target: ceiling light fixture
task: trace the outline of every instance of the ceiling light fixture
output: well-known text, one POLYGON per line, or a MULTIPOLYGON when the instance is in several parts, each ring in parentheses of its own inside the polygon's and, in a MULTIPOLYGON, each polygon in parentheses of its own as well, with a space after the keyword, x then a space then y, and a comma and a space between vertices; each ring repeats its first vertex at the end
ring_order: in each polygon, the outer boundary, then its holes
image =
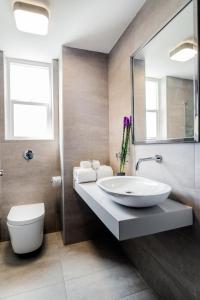
POLYGON ((14 13, 17 29, 24 32, 36 34, 41 35, 46 35, 48 32, 48 27, 49 15, 48 10, 43 7, 31 4, 18 1, 14 3, 13 7, 14 13))
POLYGON ((170 51, 169 55, 171 60, 182 62, 188 61, 189 60, 193 58, 197 53, 197 49, 196 45, 192 42, 188 41, 189 42, 184 42, 179 45, 174 49, 170 51))

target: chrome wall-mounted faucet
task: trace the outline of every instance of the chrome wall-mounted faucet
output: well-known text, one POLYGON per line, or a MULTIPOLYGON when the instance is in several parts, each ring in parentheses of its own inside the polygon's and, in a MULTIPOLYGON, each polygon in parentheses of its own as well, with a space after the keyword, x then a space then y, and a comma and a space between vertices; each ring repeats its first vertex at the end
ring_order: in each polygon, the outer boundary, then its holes
POLYGON ((161 155, 156 155, 153 157, 140 158, 137 162, 136 165, 136 171, 139 170, 139 165, 140 167, 141 162, 146 161, 154 161, 158 163, 161 163, 162 161, 163 160, 161 155))

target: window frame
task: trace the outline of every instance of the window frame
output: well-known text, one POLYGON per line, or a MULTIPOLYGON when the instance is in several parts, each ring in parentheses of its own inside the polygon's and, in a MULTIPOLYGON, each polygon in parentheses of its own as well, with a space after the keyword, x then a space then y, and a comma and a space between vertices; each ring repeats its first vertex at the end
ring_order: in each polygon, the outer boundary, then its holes
POLYGON ((6 57, 5 60, 6 67, 5 70, 5 89, 6 93, 5 98, 5 140, 54 140, 54 129, 53 106, 53 79, 52 64, 50 63, 28 60, 6 57), (10 63, 15 63, 23 65, 38 66, 43 67, 47 67, 49 71, 49 87, 50 91, 49 92, 50 98, 48 103, 45 103, 33 101, 21 101, 18 99, 11 99, 10 94, 10 63), (14 135, 14 106, 15 104, 39 106, 45 106, 47 109, 47 132, 46 136, 36 137, 26 136, 20 137, 14 135))
MULTIPOLYGON (((160 137, 160 80, 156 78, 147 77, 145 80, 145 114, 147 117, 147 112, 151 112, 156 113, 156 137, 147 137, 145 138, 149 141, 157 139, 160 137), (157 86, 157 109, 151 109, 151 110, 146 108, 146 83, 147 81, 156 82, 157 86)), ((147 133, 147 129, 146 127, 146 131, 147 133)))

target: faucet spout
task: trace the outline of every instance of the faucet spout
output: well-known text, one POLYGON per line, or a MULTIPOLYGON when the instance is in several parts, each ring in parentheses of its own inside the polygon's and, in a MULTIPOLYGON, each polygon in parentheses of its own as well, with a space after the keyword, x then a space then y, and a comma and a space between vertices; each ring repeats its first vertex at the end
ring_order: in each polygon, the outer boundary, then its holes
POLYGON ((136 171, 139 170, 139 167, 142 162, 147 161, 154 161, 158 163, 161 163, 162 161, 163 160, 161 155, 156 155, 153 157, 140 158, 137 162, 136 165, 136 171))

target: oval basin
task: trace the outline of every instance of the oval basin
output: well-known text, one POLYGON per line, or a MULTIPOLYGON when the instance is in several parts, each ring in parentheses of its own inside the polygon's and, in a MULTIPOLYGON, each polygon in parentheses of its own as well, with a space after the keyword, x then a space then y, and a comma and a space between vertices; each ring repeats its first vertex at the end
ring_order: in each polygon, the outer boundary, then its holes
POLYGON ((167 199, 171 191, 171 187, 169 185, 159 182, 145 178, 136 176, 114 176, 112 177, 102 178, 97 181, 97 185, 108 195, 110 199, 122 205, 133 207, 148 207, 160 204, 167 199))

